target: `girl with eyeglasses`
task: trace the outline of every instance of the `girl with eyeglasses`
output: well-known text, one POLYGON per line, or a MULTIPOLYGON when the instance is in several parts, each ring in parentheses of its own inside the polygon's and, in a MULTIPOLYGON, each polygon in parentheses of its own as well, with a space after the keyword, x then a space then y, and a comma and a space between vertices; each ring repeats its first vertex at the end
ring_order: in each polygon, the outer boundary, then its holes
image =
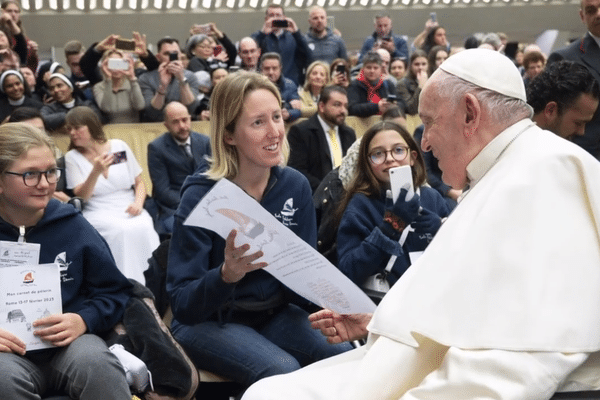
POLYGON ((22 238, 25 245, 39 244, 39 263, 44 264, 57 262, 60 267, 60 279, 62 303, 62 314, 53 314, 30 322, 35 335, 52 344, 52 348, 31 351, 23 340, 8 330, 0 328, 0 364, 3 368, 0 383, 1 397, 8 399, 41 398, 58 392, 68 392, 73 399, 109 399, 130 400, 131 396, 123 368, 98 335, 108 332, 122 317, 132 286, 118 270, 108 247, 99 234, 74 207, 51 198, 62 171, 57 168, 52 140, 39 129, 24 123, 8 123, 0 126, 0 241, 17 242, 22 238))
POLYGON ((441 225, 442 218, 448 217, 449 210, 444 200, 438 192, 425 185, 426 181, 426 172, 423 158, 416 142, 404 128, 392 122, 384 121, 374 125, 363 135, 359 150, 355 176, 338 208, 338 219, 341 215, 337 237, 338 255, 338 268, 360 287, 372 275, 384 272, 391 256, 397 257, 392 269, 386 276, 388 283, 392 286, 411 264, 411 259, 426 248, 441 225), (386 192, 390 189, 389 169, 403 165, 411 166, 415 196, 409 201, 405 200, 406 190, 402 190, 396 202, 386 196, 386 192), (409 225, 415 230, 409 233, 403 245, 398 244, 403 229, 409 229, 409 225))

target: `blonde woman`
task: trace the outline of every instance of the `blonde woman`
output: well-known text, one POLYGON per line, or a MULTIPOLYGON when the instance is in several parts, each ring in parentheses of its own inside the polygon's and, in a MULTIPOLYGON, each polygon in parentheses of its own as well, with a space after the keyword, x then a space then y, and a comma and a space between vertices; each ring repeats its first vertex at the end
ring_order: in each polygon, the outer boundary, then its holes
POLYGON ((262 252, 248 253, 249 246, 235 229, 231 231, 226 240, 204 228, 182 225, 186 218, 201 198, 221 179, 228 179, 241 188, 301 238, 312 245, 316 246, 316 222, 310 187, 305 177, 294 169, 282 166, 287 159, 288 149, 281 109, 281 99, 277 87, 264 76, 254 73, 236 73, 228 76, 217 85, 212 95, 211 141, 212 159, 202 165, 184 182, 180 205, 176 212, 172 239, 170 245, 167 284, 174 317, 171 331, 198 368, 206 369, 240 383, 244 388, 263 377, 289 372, 316 361, 348 350, 350 346, 330 345, 309 326, 308 314, 302 307, 307 305, 307 301, 294 294, 271 275, 261 269, 268 265, 261 261, 262 252), (291 210, 283 218, 281 210, 291 210))
POLYGON ((303 87, 297 89, 302 103, 301 108, 301 117, 307 118, 313 115, 317 112, 317 106, 321 91, 330 81, 329 74, 329 65, 322 61, 315 61, 309 65, 306 74, 306 79, 303 87))
POLYGON ((145 101, 134 70, 134 63, 131 57, 118 50, 112 49, 106 51, 101 60, 101 69, 104 79, 93 86, 93 92, 95 100, 101 110, 107 114, 109 123, 134 123, 140 121, 139 112, 145 108, 145 101))

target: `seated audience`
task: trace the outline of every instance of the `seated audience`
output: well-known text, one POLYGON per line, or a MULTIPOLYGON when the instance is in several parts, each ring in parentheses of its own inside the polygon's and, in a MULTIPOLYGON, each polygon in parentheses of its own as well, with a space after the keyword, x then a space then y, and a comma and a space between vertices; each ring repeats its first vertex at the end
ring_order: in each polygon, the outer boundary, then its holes
POLYGON ((391 62, 389 66, 389 74, 395 78, 397 82, 401 80, 405 75, 407 68, 407 60, 405 60, 401 58, 396 58, 391 60, 391 62))
POLYGON ((343 87, 343 88, 347 89, 350 83, 350 66, 347 60, 339 58, 333 61, 330 67, 330 84, 343 87))
POLYGON ((163 120, 163 110, 165 105, 172 101, 178 101, 188 107, 188 110, 192 115, 198 106, 197 98, 198 94, 198 83, 194 73, 184 68, 182 63, 179 59, 180 50, 178 40, 167 37, 160 40, 157 45, 158 53, 156 57, 160 64, 157 70, 149 71, 142 74, 139 79, 139 83, 143 93, 146 104, 142 120, 145 122, 158 122, 163 120))
POLYGON ((329 68, 328 64, 322 61, 315 61, 307 67, 306 76, 303 87, 298 88, 298 93, 302 103, 300 111, 301 111, 301 117, 306 118, 310 117, 317 112, 317 103, 318 103, 321 91, 329 82, 329 68))
POLYGON ((270 53, 264 53, 261 57, 260 65, 262 74, 268 77, 268 79, 278 87, 282 100, 282 115, 285 122, 293 122, 301 116, 301 103, 296 86, 292 80, 287 78, 282 75, 282 65, 281 56, 277 53, 272 52, 270 53))
POLYGON ((449 54, 444 46, 434 46, 428 53, 428 71, 427 69, 428 76, 431 76, 440 65, 448 58, 449 54))
POLYGON ((142 170, 126 142, 116 139, 107 140, 98 117, 92 110, 86 107, 75 107, 66 116, 67 128, 71 139, 70 150, 65 156, 67 180, 67 187, 84 200, 85 204, 83 215, 98 231, 107 242, 119 269, 126 277, 134 279, 143 284, 145 281, 143 273, 146 269, 153 250, 159 245, 158 235, 155 231, 151 217, 143 207, 146 196, 146 190, 141 175, 142 170))
POLYGON ((361 287, 370 276, 380 273, 384 275, 391 287, 416 259, 418 253, 425 249, 441 225, 441 220, 449 215, 449 210, 439 193, 425 185, 426 181, 425 167, 419 147, 405 129, 394 123, 383 121, 373 126, 363 135, 358 154, 355 179, 345 194, 338 210, 339 226, 337 237, 338 268, 354 282, 361 287), (415 195, 410 199, 405 198, 408 191, 404 188, 395 202, 385 194, 390 188, 389 169, 403 165, 411 166, 415 195), (402 229, 408 229, 410 225, 414 229, 399 243, 402 229), (396 258, 391 270, 385 269, 391 256, 396 258))
POLYGON ((406 107, 406 114, 415 115, 418 113, 419 96, 428 78, 427 69, 428 71, 428 63, 427 54, 421 50, 416 50, 411 55, 409 62, 409 68, 405 77, 401 80, 399 82, 396 88, 398 95, 403 101, 406 107))
POLYGON ((9 242, 39 243, 39 263, 59 262, 63 313, 46 316, 30 322, 36 336, 52 344, 54 348, 30 351, 22 340, 7 330, 0 328, 2 378, 0 382, 1 396, 8 399, 43 398, 59 392, 66 392, 73 398, 96 400, 107 399, 128 400, 132 398, 122 365, 98 335, 106 333, 121 319, 130 296, 131 285, 116 267, 108 247, 96 230, 70 205, 65 205, 52 198, 56 183, 61 175, 54 158, 54 145, 48 136, 32 126, 18 123, 0 125, 0 239, 9 242), (24 237, 20 238, 19 227, 25 227, 24 237))
POLYGON ((532 119, 539 127, 550 131, 568 140, 584 135, 586 124, 592 120, 597 110, 600 96, 599 85, 594 76, 585 66, 571 61, 564 60, 550 64, 538 75, 532 80, 526 90, 528 104, 533 108, 534 114, 532 119))
POLYGON ((54 73, 49 77, 48 84, 48 88, 54 102, 45 105, 40 109, 48 130, 53 131, 63 127, 65 123, 65 119, 67 112, 75 107, 84 106, 89 108, 101 119, 101 114, 97 107, 92 101, 84 100, 80 97, 76 95, 77 91, 69 79, 64 75, 60 73, 54 73))
POLYGON ((140 112, 145 108, 145 101, 137 78, 134 71, 134 62, 130 55, 115 49, 105 51, 101 61, 101 68, 104 78, 101 82, 96 83, 93 87, 94 98, 100 110, 104 112, 107 117, 107 123, 134 123, 140 121, 140 112), (122 65, 112 65, 111 62, 121 62, 122 65))
POLYGON ((357 79, 352 80, 348 88, 348 99, 349 103, 348 110, 350 115, 361 117, 367 117, 384 113, 393 103, 387 99, 389 95, 396 96, 396 91, 394 87, 382 77, 382 60, 380 56, 377 52, 369 52, 363 58, 363 66, 357 79))
POLYGON ((157 229, 159 233, 171 234, 173 227, 173 216, 179 204, 181 187, 187 176, 192 175, 205 156, 210 155, 210 144, 208 136, 191 131, 191 118, 185 106, 178 102, 171 102, 165 108, 165 119, 164 124, 168 131, 148 144, 148 164, 149 172, 152 182, 152 197, 158 207, 157 229))
POLYGON ((0 121, 4 121, 6 117, 10 115, 17 107, 30 107, 38 109, 41 109, 43 105, 40 101, 33 99, 30 92, 29 86, 20 72, 16 70, 7 70, 0 75, 0 90, 3 94, 0 98, 0 121))
POLYGON ((184 183, 180 205, 175 214, 175 224, 168 257, 167 285, 174 317, 172 325, 173 335, 197 366, 241 383, 244 388, 264 377, 296 370, 315 361, 350 350, 349 344, 331 346, 320 333, 311 329, 306 311, 301 308, 308 302, 294 294, 270 274, 262 270, 267 264, 260 261, 261 251, 249 254, 240 231, 232 230, 226 240, 204 228, 182 224, 197 203, 220 179, 228 179, 241 188, 301 238, 312 246, 316 244, 315 214, 308 182, 300 173, 289 167, 284 167, 286 150, 285 130, 281 112, 281 99, 278 88, 267 78, 255 73, 238 73, 230 75, 217 85, 212 100, 211 143, 213 158, 202 166, 184 183), (282 219, 282 206, 293 203, 295 213, 282 219))

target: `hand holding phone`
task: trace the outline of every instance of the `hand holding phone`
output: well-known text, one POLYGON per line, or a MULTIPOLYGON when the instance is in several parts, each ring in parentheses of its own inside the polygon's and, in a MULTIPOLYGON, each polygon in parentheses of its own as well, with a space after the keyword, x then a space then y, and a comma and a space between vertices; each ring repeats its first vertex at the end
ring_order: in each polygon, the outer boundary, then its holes
POLYGON ((287 20, 283 19, 284 20, 273 20, 272 23, 272 27, 275 28, 287 28, 289 24, 287 20))
POLYGON ((128 60, 124 59, 116 58, 109 58, 107 63, 108 69, 113 70, 120 70, 125 71, 129 69, 129 64, 128 60))
POLYGON ((176 52, 171 52, 173 53, 169 53, 169 62, 176 61, 179 59, 179 54, 176 52))
POLYGON ((135 42, 132 40, 118 38, 115 42, 115 48, 120 50, 131 51, 135 51, 135 42))
POLYGON ((406 189, 408 193, 405 200, 407 201, 411 200, 414 195, 414 188, 413 184, 412 171, 410 165, 403 165, 405 166, 394 167, 389 170, 390 180, 393 201, 396 202, 400 193, 401 189, 406 189))

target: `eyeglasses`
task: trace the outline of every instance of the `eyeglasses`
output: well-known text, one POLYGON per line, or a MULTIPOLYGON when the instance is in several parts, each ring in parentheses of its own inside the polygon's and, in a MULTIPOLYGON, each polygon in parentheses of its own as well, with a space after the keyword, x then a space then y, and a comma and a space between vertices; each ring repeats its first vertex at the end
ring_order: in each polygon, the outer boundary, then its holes
POLYGON ((19 173, 7 171, 3 172, 6 174, 21 176, 26 187, 34 187, 38 185, 41 180, 41 176, 44 175, 48 183, 51 184, 57 183, 61 175, 61 168, 53 168, 46 171, 30 171, 23 173, 19 173))
POLYGON ((384 163, 387 158, 388 152, 394 160, 399 161, 404 160, 407 156, 409 151, 409 147, 399 145, 390 150, 384 150, 378 149, 372 152, 368 155, 370 162, 375 165, 379 165, 384 163))

